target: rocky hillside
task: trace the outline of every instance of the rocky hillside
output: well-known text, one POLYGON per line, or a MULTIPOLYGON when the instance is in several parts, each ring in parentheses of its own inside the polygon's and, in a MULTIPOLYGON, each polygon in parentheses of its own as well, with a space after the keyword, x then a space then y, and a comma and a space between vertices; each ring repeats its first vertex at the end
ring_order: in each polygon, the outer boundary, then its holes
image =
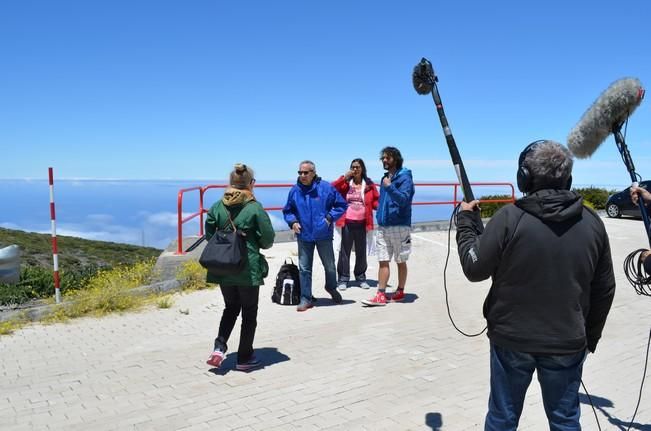
MULTIPOLYGON (((129 264, 146 259, 159 256, 162 250, 150 247, 145 247, 109 242, 89 240, 73 237, 61 236, 57 235, 57 240, 60 269, 69 268, 67 269, 82 268, 89 265, 104 266, 114 266, 118 264, 129 264)), ((23 266, 37 266, 51 268, 52 264, 52 251, 51 236, 47 234, 41 234, 0 228, 0 248, 15 244, 21 248, 21 262, 23 266)))

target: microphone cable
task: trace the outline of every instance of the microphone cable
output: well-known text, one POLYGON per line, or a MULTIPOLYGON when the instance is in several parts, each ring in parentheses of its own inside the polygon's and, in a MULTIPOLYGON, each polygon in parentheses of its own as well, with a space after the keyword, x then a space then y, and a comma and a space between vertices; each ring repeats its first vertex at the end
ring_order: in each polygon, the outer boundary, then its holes
POLYGON ((601 431, 600 423, 598 419, 597 413, 591 397, 582 379, 580 379, 580 381, 585 393, 587 396, 593 411, 597 425, 599 431, 601 431))
POLYGON ((445 300, 447 311, 448 316, 450 321, 455 329, 461 334, 465 336, 470 338, 479 336, 487 330, 487 326, 484 327, 479 333, 471 334, 466 333, 457 327, 451 314, 448 295, 446 273, 449 260, 450 253, 451 247, 451 232, 453 220, 456 220, 456 216, 458 212, 460 207, 460 202, 454 209, 451 216, 449 224, 447 243, 447 251, 443 273, 443 285, 445 293, 445 300))
POLYGON ((629 431, 633 425, 636 414, 637 414, 640 403, 644 384, 647 370, 649 354, 649 350, 651 345, 651 328, 649 334, 647 345, 645 363, 639 394, 638 399, 634 413, 627 429, 629 431))
MULTIPOLYGON (((639 249, 630 253, 625 259, 623 265, 624 274, 629 282, 634 288, 638 295, 651 296, 651 276, 647 275, 643 268, 642 262, 640 258, 641 254, 648 250, 644 249, 639 249)), ((651 330, 650 328, 645 357, 644 369, 640 386, 636 407, 631 420, 628 426, 627 431, 631 429, 640 404, 648 366, 649 352, 651 345, 651 330)), ((594 412, 594 406, 585 386, 581 382, 591 404, 594 412)), ((597 419, 598 427, 599 424, 597 419)))
POLYGON ((623 265, 624 274, 629 282, 634 288, 638 295, 651 296, 651 277, 645 273, 642 262, 639 255, 646 251, 645 249, 638 249, 629 254, 625 259, 623 265))
MULTIPOLYGON (((650 328, 647 344, 645 359, 645 363, 641 382, 639 392, 638 398, 634 412, 626 431, 630 431, 639 408, 640 404, 648 366, 648 361, 651 344, 651 330, 650 328)), ((581 380, 581 384, 588 399, 592 408, 595 418, 597 425, 599 431, 601 431, 600 425, 595 407, 591 397, 582 379, 581 380)))

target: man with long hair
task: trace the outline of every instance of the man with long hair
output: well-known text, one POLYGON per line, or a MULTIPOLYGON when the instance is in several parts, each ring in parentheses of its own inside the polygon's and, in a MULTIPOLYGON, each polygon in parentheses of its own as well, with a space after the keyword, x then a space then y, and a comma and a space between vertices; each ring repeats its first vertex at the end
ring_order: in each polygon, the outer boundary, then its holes
POLYGON ((392 258, 396 262, 398 270, 398 285, 390 300, 395 302, 402 301, 405 295, 404 290, 407 278, 407 261, 411 252, 411 210, 412 202, 415 191, 411 171, 403 167, 403 158, 399 150, 394 147, 384 147, 380 154, 380 159, 386 172, 381 180, 379 202, 376 215, 378 226, 376 240, 376 247, 379 264, 378 277, 378 288, 374 297, 362 301, 363 305, 372 307, 377 306, 383 306, 387 304, 386 289, 390 275, 390 262, 392 258))

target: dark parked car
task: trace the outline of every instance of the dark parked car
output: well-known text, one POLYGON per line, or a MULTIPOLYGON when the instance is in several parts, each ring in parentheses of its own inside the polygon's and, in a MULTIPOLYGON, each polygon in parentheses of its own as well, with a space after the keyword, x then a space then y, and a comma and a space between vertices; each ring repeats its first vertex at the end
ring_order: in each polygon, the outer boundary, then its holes
MULTIPOLYGON (((626 188, 626 189, 612 195, 608 199, 606 205, 606 212, 609 217, 619 217, 622 215, 641 217, 640 209, 631 201, 630 194, 630 187, 626 188)), ((651 191, 651 181, 641 181, 639 186, 651 191)))

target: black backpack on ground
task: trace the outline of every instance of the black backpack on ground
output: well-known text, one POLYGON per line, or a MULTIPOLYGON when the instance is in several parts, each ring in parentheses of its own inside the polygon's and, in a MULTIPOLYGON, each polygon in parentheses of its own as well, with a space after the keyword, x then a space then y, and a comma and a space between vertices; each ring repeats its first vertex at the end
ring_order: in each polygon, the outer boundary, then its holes
POLYGON ((272 302, 282 305, 295 305, 299 304, 301 295, 300 284, 299 271, 298 267, 294 264, 292 259, 288 258, 280 268, 277 275, 272 297, 271 296, 272 302))

